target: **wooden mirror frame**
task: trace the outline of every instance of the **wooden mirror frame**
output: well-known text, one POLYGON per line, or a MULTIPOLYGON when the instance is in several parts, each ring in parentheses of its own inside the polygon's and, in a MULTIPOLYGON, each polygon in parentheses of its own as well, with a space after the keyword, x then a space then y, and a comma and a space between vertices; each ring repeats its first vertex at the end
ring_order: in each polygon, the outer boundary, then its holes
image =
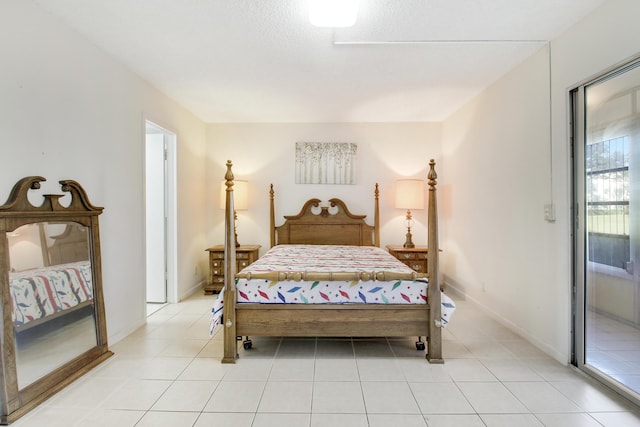
POLYGON ((0 307, 1 311, 0 360, 0 410, 0 423, 7 424, 17 419, 67 385, 113 354, 108 350, 105 311, 103 298, 98 217, 104 209, 91 204, 84 190, 77 182, 70 180, 59 181, 64 192, 68 192, 71 197, 70 203, 66 207, 59 203, 63 194, 51 194, 43 195, 44 200, 41 206, 34 206, 29 202, 27 192, 41 188, 39 183, 47 180, 39 176, 29 176, 22 179, 15 184, 5 204, 0 207, 0 307), (21 389, 18 384, 15 330, 12 316, 9 273, 10 269, 9 244, 7 235, 23 225, 34 224, 44 222, 72 222, 87 227, 93 289, 93 314, 95 322, 96 346, 80 354, 21 389))

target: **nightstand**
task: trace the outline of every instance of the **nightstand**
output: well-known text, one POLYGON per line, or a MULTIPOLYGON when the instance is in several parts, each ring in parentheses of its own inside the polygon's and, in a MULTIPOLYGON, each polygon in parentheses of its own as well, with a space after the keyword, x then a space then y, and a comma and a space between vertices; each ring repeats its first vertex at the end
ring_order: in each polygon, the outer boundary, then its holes
POLYGON ((386 247, 390 254, 419 273, 427 274, 428 270, 427 257, 428 250, 426 246, 417 246, 413 248, 406 248, 400 245, 387 245, 386 247))
MULTIPOLYGON (((204 294, 210 294, 220 292, 224 284, 224 245, 216 245, 216 246, 206 249, 209 253, 209 277, 208 281, 204 286, 204 294)), ((236 254, 237 272, 257 260, 259 256, 259 250, 262 245, 242 245, 236 248, 236 254)))

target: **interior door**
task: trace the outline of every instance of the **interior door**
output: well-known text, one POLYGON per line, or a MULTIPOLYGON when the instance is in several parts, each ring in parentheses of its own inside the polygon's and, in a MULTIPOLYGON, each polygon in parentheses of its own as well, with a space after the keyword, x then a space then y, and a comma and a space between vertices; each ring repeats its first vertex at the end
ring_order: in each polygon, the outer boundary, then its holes
POLYGON ((147 121, 146 129, 145 150, 146 163, 145 172, 146 234, 146 294, 148 303, 167 303, 167 248, 166 239, 167 235, 166 228, 167 221, 166 184, 166 146, 164 130, 147 121))

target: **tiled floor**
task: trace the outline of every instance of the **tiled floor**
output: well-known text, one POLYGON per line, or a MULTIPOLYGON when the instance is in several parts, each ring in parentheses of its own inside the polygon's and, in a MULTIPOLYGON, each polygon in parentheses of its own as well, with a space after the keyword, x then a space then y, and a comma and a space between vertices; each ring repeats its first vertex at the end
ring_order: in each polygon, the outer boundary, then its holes
POLYGON ((640 330, 633 326, 612 318, 589 311, 587 318, 587 363, 628 387, 636 392, 640 392, 640 330))
POLYGON ((240 358, 235 365, 221 365, 222 336, 208 337, 209 311, 213 298, 197 295, 179 304, 169 305, 150 316, 148 324, 111 348, 117 354, 18 421, 14 426, 236 426, 298 426, 423 426, 439 427, 446 426, 640 426, 640 410, 573 369, 556 362, 464 301, 460 301, 453 319, 444 332, 445 365, 430 365, 415 348, 413 339, 253 339, 254 349, 245 352, 240 345, 240 358))

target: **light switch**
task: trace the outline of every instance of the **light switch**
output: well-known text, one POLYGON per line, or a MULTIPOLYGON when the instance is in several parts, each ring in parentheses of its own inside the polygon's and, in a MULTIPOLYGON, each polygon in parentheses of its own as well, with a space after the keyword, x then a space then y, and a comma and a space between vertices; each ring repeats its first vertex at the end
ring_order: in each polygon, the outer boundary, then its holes
POLYGON ((555 222, 556 218, 555 213, 555 205, 553 204, 545 204, 544 206, 545 220, 549 222, 555 222))

